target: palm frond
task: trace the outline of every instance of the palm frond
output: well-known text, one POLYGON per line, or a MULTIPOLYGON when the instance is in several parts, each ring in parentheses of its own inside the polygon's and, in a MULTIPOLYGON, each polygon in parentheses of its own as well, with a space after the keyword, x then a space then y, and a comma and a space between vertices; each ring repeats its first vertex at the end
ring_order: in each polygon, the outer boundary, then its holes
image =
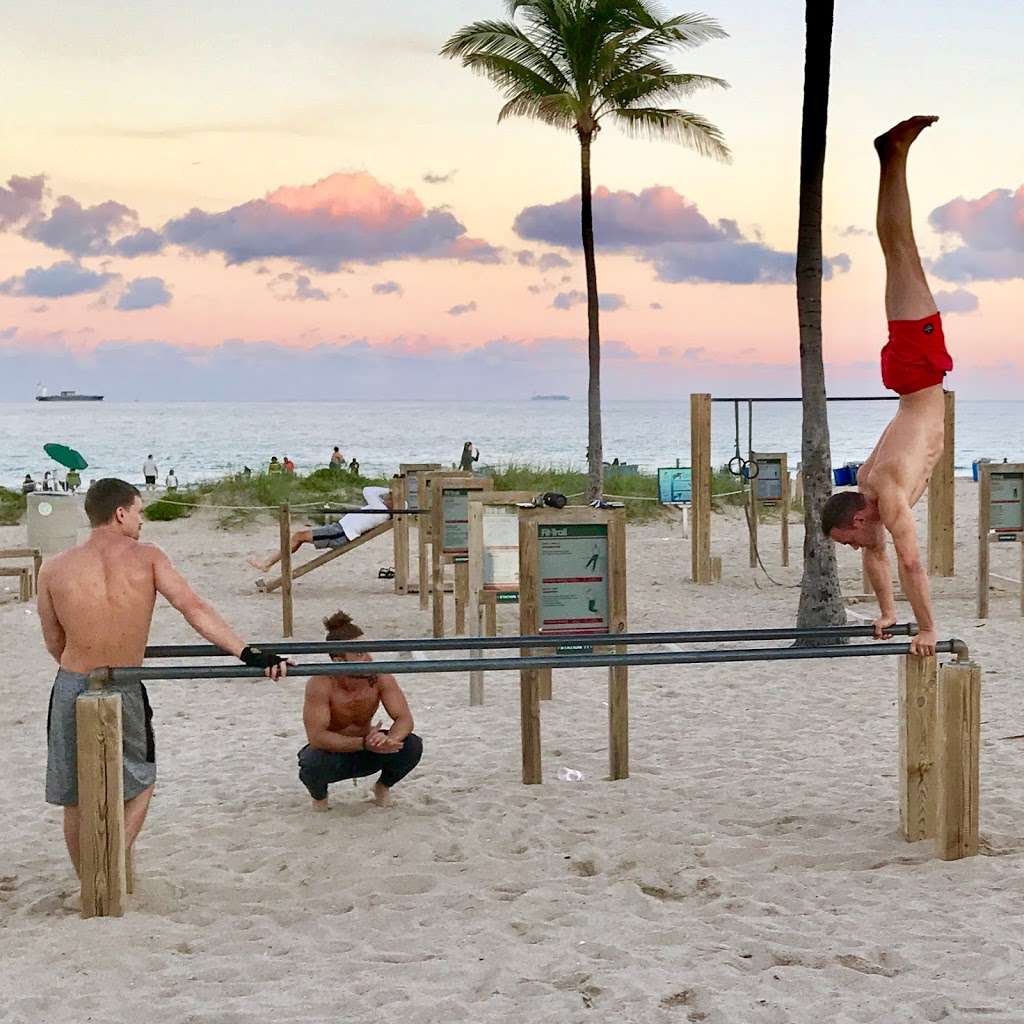
POLYGON ((487 53, 476 53, 463 58, 464 66, 486 77, 501 89, 509 96, 527 93, 540 97, 564 93, 557 82, 553 82, 512 59, 487 53))
POLYGON ((731 155, 720 129, 701 116, 684 110, 652 107, 635 108, 617 108, 610 114, 631 136, 658 139, 667 138, 685 145, 703 155, 715 158, 723 162, 730 162, 731 155))
POLYGON ((518 26, 505 22, 484 20, 467 25, 452 35, 441 49, 440 54, 451 59, 460 59, 464 65, 468 66, 467 58, 483 53, 505 58, 516 61, 537 74, 547 78, 557 87, 564 88, 569 84, 564 70, 556 61, 557 52, 554 47, 543 48, 534 40, 528 37, 518 26))
POLYGON ((710 88, 729 88, 729 83, 722 79, 710 76, 676 73, 655 73, 646 68, 635 73, 623 76, 606 84, 602 91, 602 103, 596 112, 599 116, 611 109, 635 107, 639 103, 657 106, 691 95, 700 90, 710 88))
POLYGON ((563 93, 546 96, 540 96, 525 90, 513 97, 501 108, 498 118, 499 123, 511 117, 518 116, 529 117, 563 130, 574 130, 579 116, 579 108, 571 96, 563 93))

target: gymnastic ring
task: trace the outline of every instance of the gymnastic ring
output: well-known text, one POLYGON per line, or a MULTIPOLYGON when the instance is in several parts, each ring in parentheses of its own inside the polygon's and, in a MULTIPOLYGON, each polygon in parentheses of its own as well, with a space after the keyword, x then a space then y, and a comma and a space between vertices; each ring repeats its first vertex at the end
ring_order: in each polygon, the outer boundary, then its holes
POLYGON ((735 476, 742 476, 746 462, 738 453, 728 462, 727 467, 728 471, 735 476))
POLYGON ((751 480, 758 477, 760 468, 759 463, 755 461, 747 461, 745 467, 747 480, 751 480))

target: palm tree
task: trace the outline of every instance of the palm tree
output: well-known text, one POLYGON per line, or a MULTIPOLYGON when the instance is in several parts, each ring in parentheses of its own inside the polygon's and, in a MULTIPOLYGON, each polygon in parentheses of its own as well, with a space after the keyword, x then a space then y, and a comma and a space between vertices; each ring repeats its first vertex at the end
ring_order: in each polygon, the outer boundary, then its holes
POLYGON ((591 147, 606 117, 632 135, 671 139, 695 149, 698 153, 727 161, 729 153, 719 129, 698 114, 662 105, 707 87, 728 87, 722 79, 676 72, 665 56, 673 49, 691 47, 727 35, 715 21, 697 13, 665 18, 653 0, 504 0, 509 21, 479 21, 460 29, 445 44, 440 53, 491 79, 507 99, 498 116, 499 123, 510 116, 528 116, 560 129, 574 131, 579 139, 581 168, 581 228, 586 274, 588 325, 588 427, 589 497, 601 498, 603 487, 603 459, 600 390, 600 331, 591 188, 591 147))
POLYGON ((822 351, 821 300, 822 278, 822 201, 830 76, 830 58, 835 0, 806 0, 806 39, 800 181, 799 220, 796 268, 803 420, 802 425, 802 462, 805 518, 804 563, 797 622, 799 626, 845 624, 846 615, 839 584, 833 543, 823 535, 820 526, 820 510, 832 491, 830 445, 822 351))

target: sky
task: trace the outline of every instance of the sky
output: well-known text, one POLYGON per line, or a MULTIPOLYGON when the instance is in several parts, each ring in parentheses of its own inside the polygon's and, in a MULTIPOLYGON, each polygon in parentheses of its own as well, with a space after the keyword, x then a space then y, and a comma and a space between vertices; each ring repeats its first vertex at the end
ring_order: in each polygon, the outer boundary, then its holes
MULTIPOLYGON (((0 401, 27 401, 37 387, 101 389, 111 398, 519 398, 538 392, 586 393, 586 290, 579 241, 579 147, 575 137, 523 119, 495 123, 502 98, 491 84, 437 53, 450 34, 472 20, 505 16, 501 0, 392 0, 387 5, 315 0, 300 5, 212 0, 113 5, 97 0, 43 1, 7 11, 0 52, 10 89, 0 119, 0 401)), ((701 5, 664 3, 670 14, 697 9, 718 21, 729 36, 674 55, 678 69, 726 79, 729 89, 698 92, 684 102, 722 129, 733 159, 725 165, 673 143, 631 140, 609 124, 594 144, 593 167, 606 398, 666 398, 701 391, 764 394, 796 393, 800 384, 794 279, 804 35, 802 2, 722 0, 701 5)), ((918 241, 957 367, 947 384, 966 398, 1019 398, 1024 390, 1024 348, 1019 328, 1024 286, 1024 140, 1017 128, 1023 84, 1024 5, 984 0, 965 5, 947 0, 838 2, 835 32, 824 219, 824 345, 830 393, 879 393, 878 351, 885 338, 882 262, 873 230, 877 169, 871 138, 911 113, 940 114, 911 153, 910 182, 918 241)))

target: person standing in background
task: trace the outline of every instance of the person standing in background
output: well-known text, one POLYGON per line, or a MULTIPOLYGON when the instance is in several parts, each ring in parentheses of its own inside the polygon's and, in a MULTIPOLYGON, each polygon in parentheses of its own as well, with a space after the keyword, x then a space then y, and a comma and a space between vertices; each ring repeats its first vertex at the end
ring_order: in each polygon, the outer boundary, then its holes
POLYGON ((270 457, 270 462, 267 470, 268 474, 279 474, 284 470, 276 455, 270 457))
POLYGON ((338 446, 334 446, 329 463, 331 469, 336 470, 341 470, 344 465, 344 457, 338 446))
POLYGON ((473 471, 473 464, 479 461, 480 456, 478 451, 471 441, 465 441, 460 460, 459 467, 461 470, 469 472, 473 471))
POLYGON ((287 455, 283 455, 283 466, 285 473, 294 474, 295 470, 295 464, 287 455))
POLYGON ((360 469, 360 464, 357 459, 353 457, 348 467, 350 474, 358 476, 360 469))
POLYGON ((143 473, 147 491, 151 491, 156 489, 158 474, 158 467, 152 454, 149 454, 143 465, 143 473))
POLYGON ((27 494, 36 491, 36 484, 31 475, 32 474, 26 474, 21 490, 22 494, 27 494))
POLYGON ((173 468, 172 468, 165 480, 165 489, 169 492, 176 492, 178 487, 178 481, 173 468))

